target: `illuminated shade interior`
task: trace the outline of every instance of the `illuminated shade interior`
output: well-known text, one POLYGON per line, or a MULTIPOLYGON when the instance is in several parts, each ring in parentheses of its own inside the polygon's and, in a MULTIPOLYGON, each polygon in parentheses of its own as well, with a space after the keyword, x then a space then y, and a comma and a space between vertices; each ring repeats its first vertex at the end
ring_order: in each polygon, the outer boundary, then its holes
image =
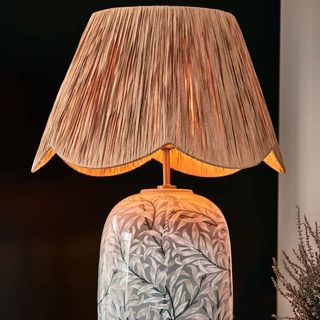
POLYGON ((50 160, 55 153, 74 169, 82 173, 95 176, 104 176, 120 174, 135 169, 151 159, 162 161, 161 147, 172 145, 170 166, 174 169, 191 175, 211 177, 227 175, 242 169, 254 166, 263 161, 278 172, 284 172, 284 167, 274 131, 267 108, 253 65, 238 24, 233 15, 219 10, 189 7, 149 6, 110 9, 97 12, 92 15, 82 36, 78 47, 58 94, 44 132, 32 169, 36 171, 50 160))

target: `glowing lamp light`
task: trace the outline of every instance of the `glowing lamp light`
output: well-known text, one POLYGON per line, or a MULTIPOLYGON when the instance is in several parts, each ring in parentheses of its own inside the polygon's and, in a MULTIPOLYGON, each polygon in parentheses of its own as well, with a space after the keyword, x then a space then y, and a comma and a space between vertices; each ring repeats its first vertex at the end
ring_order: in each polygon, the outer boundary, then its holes
POLYGON ((189 190, 175 188, 170 181, 170 168, 192 175, 206 177, 224 176, 256 165, 263 161, 281 174, 285 170, 266 104, 252 62, 236 19, 229 13, 217 10, 191 7, 145 6, 109 9, 94 13, 89 21, 56 99, 31 170, 36 171, 57 154, 72 168, 84 174, 95 176, 109 176, 128 172, 153 159, 163 163, 163 185, 155 189, 146 189, 121 201, 108 216, 102 236, 100 258, 98 293, 98 320, 121 319, 190 319, 232 319, 232 278, 231 255, 228 228, 222 213, 213 203, 189 190))

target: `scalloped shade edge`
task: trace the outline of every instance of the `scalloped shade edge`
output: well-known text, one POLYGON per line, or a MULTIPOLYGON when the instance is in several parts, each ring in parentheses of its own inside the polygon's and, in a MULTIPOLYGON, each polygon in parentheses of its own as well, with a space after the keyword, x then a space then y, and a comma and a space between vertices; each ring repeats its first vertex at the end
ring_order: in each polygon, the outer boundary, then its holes
MULTIPOLYGON (((232 174, 250 167, 236 168, 227 168, 211 164, 209 164, 194 158, 175 148, 171 150, 170 168, 183 173, 201 177, 219 177, 232 174)), ((57 153, 57 154, 65 163, 78 172, 86 175, 100 177, 117 175, 131 171, 143 165, 147 162, 153 159, 161 163, 162 163, 162 150, 158 149, 157 151, 140 159, 138 159, 129 163, 113 167, 99 168, 94 168, 84 167, 78 164, 72 163, 57 153)), ((262 161, 279 173, 285 173, 285 168, 277 158, 273 150, 271 150, 265 158, 249 167, 257 165, 262 161)), ((47 163, 56 153, 53 148, 50 148, 44 157, 38 163, 34 163, 31 170, 34 173, 47 163)))

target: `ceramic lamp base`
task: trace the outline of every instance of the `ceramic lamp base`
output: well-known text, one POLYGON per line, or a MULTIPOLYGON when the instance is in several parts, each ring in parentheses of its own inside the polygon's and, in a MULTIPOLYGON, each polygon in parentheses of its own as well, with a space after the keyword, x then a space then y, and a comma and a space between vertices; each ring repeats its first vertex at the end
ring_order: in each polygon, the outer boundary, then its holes
POLYGON ((165 320, 174 319, 187 320, 232 319, 232 280, 230 242, 227 225, 221 211, 213 203, 189 190, 179 189, 148 189, 127 198, 116 205, 107 218, 102 237, 100 257, 98 292, 98 320, 165 320))

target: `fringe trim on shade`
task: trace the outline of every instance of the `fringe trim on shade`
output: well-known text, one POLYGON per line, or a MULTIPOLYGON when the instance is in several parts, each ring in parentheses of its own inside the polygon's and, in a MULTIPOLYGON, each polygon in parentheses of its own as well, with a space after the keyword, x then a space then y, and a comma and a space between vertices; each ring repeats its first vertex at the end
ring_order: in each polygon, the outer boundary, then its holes
POLYGON ((90 19, 56 99, 31 170, 38 170, 56 153, 73 168, 82 173, 98 176, 114 175, 129 171, 152 159, 162 160, 160 148, 168 144, 173 145, 171 167, 176 170, 199 176, 220 176, 233 173, 241 169, 251 167, 263 161, 279 172, 284 172, 284 167, 276 138, 261 89, 237 21, 231 14, 218 10, 189 7, 150 6, 109 9, 94 13, 90 19))

